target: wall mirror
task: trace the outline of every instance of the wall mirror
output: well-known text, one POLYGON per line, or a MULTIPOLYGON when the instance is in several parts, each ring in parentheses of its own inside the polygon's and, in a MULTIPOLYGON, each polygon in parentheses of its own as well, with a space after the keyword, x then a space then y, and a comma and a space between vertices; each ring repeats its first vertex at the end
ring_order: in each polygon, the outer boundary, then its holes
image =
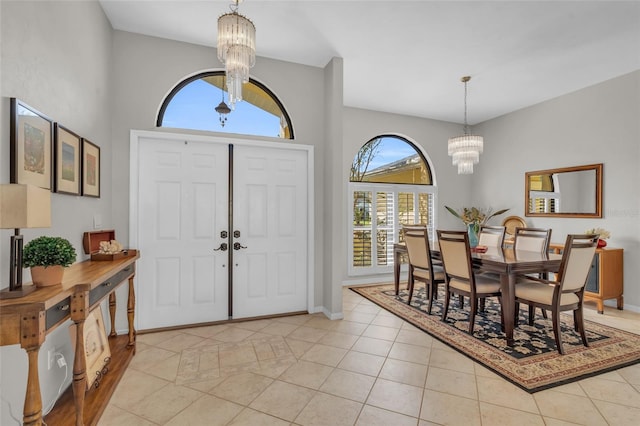
POLYGON ((560 217, 589 218, 602 218, 602 176, 603 164, 596 164, 536 171, 525 172, 525 216, 560 217))

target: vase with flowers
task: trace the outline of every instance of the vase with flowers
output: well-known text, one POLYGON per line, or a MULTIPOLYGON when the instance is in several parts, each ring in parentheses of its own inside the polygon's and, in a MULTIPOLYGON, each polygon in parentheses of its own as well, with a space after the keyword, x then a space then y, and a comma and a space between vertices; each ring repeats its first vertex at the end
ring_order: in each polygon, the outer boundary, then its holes
POLYGON ((598 240, 597 248, 602 248, 606 246, 607 244, 606 239, 610 238, 610 232, 602 228, 597 227, 599 228, 594 228, 588 229, 584 232, 587 234, 594 235, 592 234, 597 234, 599 239, 598 240))
POLYGON ((444 207, 453 215, 461 220, 466 225, 469 236, 469 242, 471 247, 476 247, 478 244, 478 236, 481 226, 484 225, 492 218, 508 211, 510 209, 504 209, 493 212, 491 208, 485 209, 474 207, 464 207, 460 210, 456 210, 450 207, 446 206, 444 207))

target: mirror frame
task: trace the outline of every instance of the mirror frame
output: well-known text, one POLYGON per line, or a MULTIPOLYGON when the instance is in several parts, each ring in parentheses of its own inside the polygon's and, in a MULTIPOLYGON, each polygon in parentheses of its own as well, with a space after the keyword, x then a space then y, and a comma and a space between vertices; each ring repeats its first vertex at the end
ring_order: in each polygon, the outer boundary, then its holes
POLYGON ((576 218, 602 218, 602 191, 603 163, 578 166, 525 172, 525 216, 530 217, 553 217, 576 218), (565 212, 543 213, 529 212, 530 192, 530 176, 569 172, 588 171, 593 169, 596 173, 595 180, 595 212, 582 213, 572 212, 565 212))

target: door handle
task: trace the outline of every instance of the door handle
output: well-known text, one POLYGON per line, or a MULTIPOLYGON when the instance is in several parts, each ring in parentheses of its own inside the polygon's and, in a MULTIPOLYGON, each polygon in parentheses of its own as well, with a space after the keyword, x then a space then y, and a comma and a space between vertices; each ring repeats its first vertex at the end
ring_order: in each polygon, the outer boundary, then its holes
POLYGON ((228 238, 228 232, 226 231, 221 231, 220 236, 220 237, 224 239, 228 238))
POLYGON ((219 251, 219 250, 223 251, 227 251, 228 249, 228 244, 226 243, 221 243, 220 247, 216 249, 213 250, 215 251, 219 251))
POLYGON ((247 248, 246 246, 242 246, 239 242, 235 242, 233 246, 234 250, 246 249, 247 248))

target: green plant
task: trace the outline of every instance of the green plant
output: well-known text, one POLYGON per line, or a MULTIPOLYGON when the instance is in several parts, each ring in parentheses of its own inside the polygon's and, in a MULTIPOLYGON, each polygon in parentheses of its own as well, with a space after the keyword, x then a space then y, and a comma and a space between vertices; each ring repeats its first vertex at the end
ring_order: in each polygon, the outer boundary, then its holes
POLYGON ((478 232, 481 225, 486 224, 491 218, 504 213, 510 209, 503 209, 496 212, 492 213, 492 209, 481 209, 474 207, 469 208, 465 207, 459 212, 450 207, 446 206, 444 207, 453 215, 463 221, 466 225, 473 224, 476 232, 478 232))
POLYGON ((23 267, 28 268, 38 266, 47 266, 60 265, 64 267, 70 266, 76 259, 76 251, 69 241, 60 237, 54 237, 42 236, 30 241, 24 246, 23 257, 23 267))

